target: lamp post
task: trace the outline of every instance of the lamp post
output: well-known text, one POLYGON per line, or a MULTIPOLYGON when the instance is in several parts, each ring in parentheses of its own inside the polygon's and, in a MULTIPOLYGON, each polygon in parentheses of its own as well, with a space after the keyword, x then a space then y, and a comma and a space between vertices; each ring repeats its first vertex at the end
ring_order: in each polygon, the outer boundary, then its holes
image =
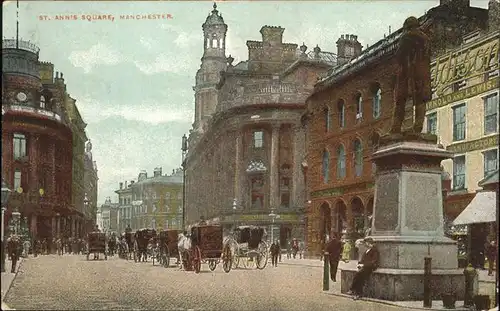
POLYGON ((235 198, 234 197, 232 206, 233 218, 233 229, 237 228, 236 227, 236 219, 237 203, 237 199, 235 198))
MULTIPOLYGON (((83 199, 84 207, 84 215, 88 216, 89 214, 88 208, 89 204, 89 200, 87 196, 87 194, 85 191, 84 196, 84 201, 83 199)), ((89 227, 88 226, 87 219, 85 219, 85 228, 89 227)), ((87 230, 86 228, 85 232, 87 230)))
POLYGON ((274 241, 274 230, 275 220, 280 218, 281 217, 273 212, 275 211, 271 211, 270 215, 269 213, 269 218, 270 216, 272 220, 271 231, 271 243, 275 242, 274 241))
POLYGON ((11 192, 4 180, 2 178, 1 199, 1 272, 5 272, 5 248, 4 233, 5 229, 4 226, 5 216, 5 212, 6 208, 4 207, 7 202, 11 192))
POLYGON ((188 149, 188 140, 186 135, 185 133, 182 137, 182 144, 181 148, 182 154, 182 162, 183 178, 182 193, 183 191, 182 200, 182 225, 181 227, 183 231, 185 228, 185 215, 186 183, 186 157, 188 149))

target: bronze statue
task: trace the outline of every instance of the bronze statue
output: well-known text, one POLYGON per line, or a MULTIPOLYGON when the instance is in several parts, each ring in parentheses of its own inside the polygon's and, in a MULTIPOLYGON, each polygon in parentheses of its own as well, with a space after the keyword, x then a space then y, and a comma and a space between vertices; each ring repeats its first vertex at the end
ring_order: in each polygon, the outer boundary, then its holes
POLYGON ((399 46, 396 55, 399 64, 394 97, 395 103, 393 110, 393 121, 391 129, 391 134, 401 133, 401 128, 405 115, 405 104, 411 96, 415 110, 415 116, 412 131, 418 134, 422 132, 426 108, 425 103, 431 99, 431 82, 430 65, 431 59, 429 38, 419 27, 419 23, 416 17, 410 17, 405 20, 403 27, 403 32, 399 40, 399 46))

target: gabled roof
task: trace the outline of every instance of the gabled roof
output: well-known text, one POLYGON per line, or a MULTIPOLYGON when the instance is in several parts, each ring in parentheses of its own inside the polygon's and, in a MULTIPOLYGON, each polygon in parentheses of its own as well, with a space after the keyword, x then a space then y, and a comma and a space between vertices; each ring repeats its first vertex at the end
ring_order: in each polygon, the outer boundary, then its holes
POLYGON ((499 171, 497 168, 497 170, 487 176, 482 180, 478 183, 478 186, 482 187, 486 185, 489 185, 497 183, 498 185, 499 179, 499 171))

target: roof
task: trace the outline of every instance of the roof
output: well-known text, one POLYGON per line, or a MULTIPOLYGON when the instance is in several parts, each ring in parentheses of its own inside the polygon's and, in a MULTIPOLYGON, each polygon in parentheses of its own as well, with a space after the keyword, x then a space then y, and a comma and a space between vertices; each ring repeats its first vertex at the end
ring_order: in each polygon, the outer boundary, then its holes
POLYGON ((495 183, 498 184, 499 180, 499 171, 498 169, 492 173, 488 175, 482 180, 478 183, 478 186, 481 187, 488 185, 495 184, 495 183))
POLYGON ((183 175, 181 170, 180 173, 176 173, 172 175, 164 175, 148 178, 144 180, 137 182, 136 182, 131 186, 150 184, 182 184, 183 182, 183 175))
POLYGON ((459 225, 481 223, 490 223, 496 221, 496 211, 497 207, 496 196, 496 192, 492 191, 481 191, 477 192, 474 198, 466 208, 459 215, 453 222, 453 225, 459 225))
POLYGON ((222 14, 219 14, 216 3, 213 4, 213 9, 211 12, 211 14, 209 14, 203 26, 218 25, 225 25, 224 21, 222 17, 222 14))

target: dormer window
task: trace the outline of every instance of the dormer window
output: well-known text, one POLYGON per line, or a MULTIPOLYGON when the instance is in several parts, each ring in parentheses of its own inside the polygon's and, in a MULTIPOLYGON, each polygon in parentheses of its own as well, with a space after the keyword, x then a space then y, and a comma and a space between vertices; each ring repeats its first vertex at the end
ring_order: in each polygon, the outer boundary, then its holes
POLYGON ((41 95, 43 96, 40 96, 40 108, 45 109, 46 105, 46 103, 45 96, 41 95))

